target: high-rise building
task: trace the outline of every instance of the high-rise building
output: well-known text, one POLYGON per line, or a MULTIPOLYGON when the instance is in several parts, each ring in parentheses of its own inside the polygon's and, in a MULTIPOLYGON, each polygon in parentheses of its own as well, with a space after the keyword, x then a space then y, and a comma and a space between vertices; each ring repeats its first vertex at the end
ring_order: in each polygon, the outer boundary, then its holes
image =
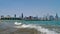
POLYGON ((59 19, 58 18, 58 15, 57 12, 55 18, 59 19))
POLYGON ((51 14, 49 17, 49 20, 54 20, 54 18, 51 14))
POLYGON ((23 17, 23 12, 21 15, 22 19, 23 17))
POLYGON ((16 19, 16 14, 14 16, 16 19))
POLYGON ((57 19, 59 18, 57 13, 56 12, 55 20, 59 20, 57 19))

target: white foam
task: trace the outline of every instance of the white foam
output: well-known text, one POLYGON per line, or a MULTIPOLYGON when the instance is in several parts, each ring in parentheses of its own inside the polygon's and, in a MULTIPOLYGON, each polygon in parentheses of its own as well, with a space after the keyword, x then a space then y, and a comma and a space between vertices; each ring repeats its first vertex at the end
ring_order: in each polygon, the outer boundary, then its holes
POLYGON ((37 30, 38 31, 43 32, 40 34, 59 34, 54 31, 49 30, 40 26, 32 24, 27 24, 29 25, 23 24, 22 25, 16 26, 13 27, 18 28, 33 28, 37 30))
POLYGON ((17 25, 21 25, 22 23, 15 22, 14 24, 17 25))

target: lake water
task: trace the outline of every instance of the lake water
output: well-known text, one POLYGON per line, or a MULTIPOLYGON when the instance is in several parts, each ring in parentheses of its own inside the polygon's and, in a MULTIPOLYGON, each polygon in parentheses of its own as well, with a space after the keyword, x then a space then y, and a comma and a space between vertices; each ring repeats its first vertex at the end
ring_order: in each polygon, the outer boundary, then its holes
POLYGON ((21 25, 17 26, 16 27, 15 22, 21 23, 25 26, 21 26, 25 28, 25 27, 28 28, 34 28, 39 31, 43 33, 37 33, 40 34, 60 34, 60 21, 30 21, 18 20, 1 20, 0 23, 0 32, 1 30, 0 34, 8 32, 12 32, 16 30, 16 28, 19 28, 20 26, 21 25), (7 29, 8 29, 8 30, 7 31, 7 29), (6 31, 5 32, 5 30, 6 30, 6 31))

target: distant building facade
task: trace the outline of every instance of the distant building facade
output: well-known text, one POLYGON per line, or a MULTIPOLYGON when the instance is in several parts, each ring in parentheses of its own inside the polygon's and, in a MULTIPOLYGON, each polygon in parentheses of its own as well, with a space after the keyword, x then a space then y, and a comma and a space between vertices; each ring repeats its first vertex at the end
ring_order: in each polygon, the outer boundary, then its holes
POLYGON ((23 14, 22 12, 21 17, 23 20, 23 14))
POLYGON ((1 15, 1 18, 4 18, 4 15, 1 15))
POLYGON ((8 15, 4 18, 12 18, 10 17, 12 16, 8 15))
POLYGON ((59 18, 57 13, 56 12, 55 20, 58 20, 59 18))
POLYGON ((16 14, 14 16, 16 19, 16 14))
POLYGON ((49 20, 54 20, 54 18, 51 14, 49 17, 49 20))

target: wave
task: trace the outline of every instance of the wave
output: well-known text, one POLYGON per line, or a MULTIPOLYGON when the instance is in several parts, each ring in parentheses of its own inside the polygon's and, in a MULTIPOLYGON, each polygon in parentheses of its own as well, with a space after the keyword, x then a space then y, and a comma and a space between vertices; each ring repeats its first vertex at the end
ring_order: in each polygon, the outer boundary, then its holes
POLYGON ((42 32, 37 34, 59 34, 57 32, 50 30, 46 28, 44 28, 41 26, 34 24, 24 24, 16 22, 13 24, 15 24, 14 28, 33 28, 37 30, 38 32, 42 32))

